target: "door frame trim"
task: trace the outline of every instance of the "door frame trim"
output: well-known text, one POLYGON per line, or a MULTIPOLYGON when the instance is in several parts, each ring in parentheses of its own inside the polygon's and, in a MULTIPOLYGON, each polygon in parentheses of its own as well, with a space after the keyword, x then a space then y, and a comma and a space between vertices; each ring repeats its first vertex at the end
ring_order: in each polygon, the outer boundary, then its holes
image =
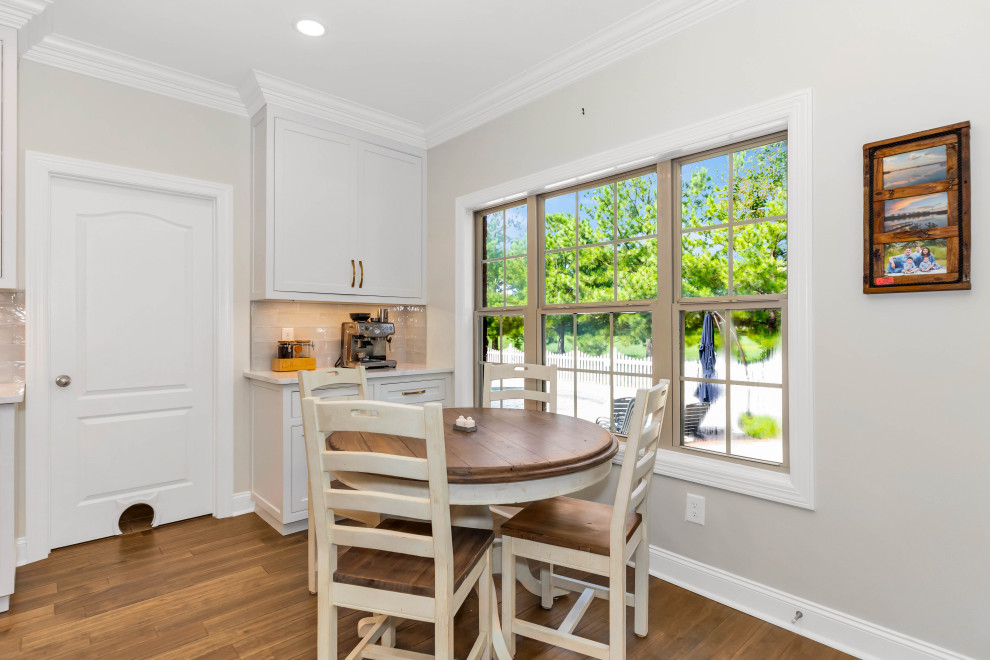
POLYGON ((206 199, 213 202, 214 274, 214 429, 213 515, 218 518, 233 515, 233 380, 234 376, 233 329, 233 189, 231 185, 29 151, 25 155, 25 284, 28 315, 26 329, 25 466, 25 510, 26 564, 46 558, 51 550, 51 423, 50 397, 52 384, 49 361, 50 257, 50 208, 51 180, 56 177, 88 181, 206 199))

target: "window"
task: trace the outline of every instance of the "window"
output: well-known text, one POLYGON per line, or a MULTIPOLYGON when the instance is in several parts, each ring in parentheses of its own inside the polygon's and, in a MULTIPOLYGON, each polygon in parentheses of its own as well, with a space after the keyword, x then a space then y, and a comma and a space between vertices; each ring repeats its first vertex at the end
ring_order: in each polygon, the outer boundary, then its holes
POLYGON ((673 439, 674 446, 779 466, 785 465, 787 447, 785 365, 787 294, 787 143, 784 135, 677 161, 673 166, 681 203, 676 205, 674 223, 679 250, 674 305, 678 328, 671 349, 676 359, 679 430, 673 439))
POLYGON ((542 318, 542 363, 558 365, 558 412, 576 416, 596 422, 624 436, 627 432, 628 410, 637 389, 653 385, 654 360, 653 314, 658 295, 657 172, 652 170, 607 179, 545 196, 540 200, 543 248, 542 304, 539 311, 542 318))
MULTIPOLYGON (((483 311, 477 314, 478 361, 480 385, 480 366, 483 362, 502 363, 521 363, 527 361, 525 353, 525 336, 526 320, 523 314, 529 303, 529 246, 528 205, 516 202, 511 204, 479 214, 478 250, 480 261, 478 292, 483 311)), ((504 388, 523 388, 523 379, 503 380, 494 386, 504 388)), ((494 402, 497 407, 522 407, 522 401, 494 402)))
MULTIPOLYGON (((672 429, 665 445, 673 451, 786 471, 788 454, 786 358, 787 336, 787 141, 784 133, 535 196, 476 213, 478 244, 478 366, 483 362, 535 362, 559 366, 558 412, 594 421, 621 435, 627 434, 628 412, 636 391, 666 377, 672 381, 672 429)), ((501 387, 523 387, 521 381, 501 383, 501 387)))

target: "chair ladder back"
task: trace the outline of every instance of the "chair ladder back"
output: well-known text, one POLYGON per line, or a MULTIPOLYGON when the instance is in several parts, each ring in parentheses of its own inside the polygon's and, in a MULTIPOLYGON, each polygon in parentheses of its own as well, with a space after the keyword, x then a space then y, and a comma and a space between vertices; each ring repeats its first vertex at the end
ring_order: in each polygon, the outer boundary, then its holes
POLYGON ((631 414, 630 432, 626 442, 624 457, 617 489, 610 530, 613 544, 624 541, 625 519, 630 512, 637 511, 645 517, 652 477, 659 447, 660 437, 669 390, 669 380, 662 380, 651 388, 638 390, 631 414))
POLYGON ((440 403, 430 403, 420 407, 364 400, 321 399, 307 396, 302 402, 307 458, 311 483, 322 485, 316 492, 319 499, 314 505, 319 561, 327 562, 328 570, 335 570, 336 546, 349 546, 435 558, 438 565, 443 564, 452 587, 453 566, 442 414, 440 403), (371 451, 336 452, 326 449, 326 437, 338 432, 396 435, 424 440, 427 458, 397 456, 371 451), (431 522, 432 535, 428 536, 374 528, 362 528, 335 524, 334 509, 362 511, 421 520, 431 522), (356 472, 402 478, 423 482, 423 496, 397 494, 370 490, 348 490, 331 487, 334 472, 356 472))
POLYGON ((454 586, 454 567, 451 524, 444 429, 441 403, 428 403, 425 407, 427 411, 425 418, 425 434, 429 480, 429 497, 433 535, 435 564, 435 599, 437 620, 448 615, 445 609, 449 607, 453 600, 454 586))
POLYGON ((342 386, 353 385, 357 386, 357 395, 343 395, 333 398, 353 400, 370 399, 365 369, 362 365, 355 369, 347 368, 335 368, 310 371, 298 371, 300 398, 308 398, 314 396, 314 392, 329 389, 343 389, 342 386))
POLYGON ((543 403, 547 412, 557 413, 557 397, 558 377, 556 365, 515 364, 511 363, 504 364, 484 363, 483 376, 482 407, 491 408, 493 401, 520 400, 543 403), (520 390, 503 390, 500 383, 498 390, 493 390, 494 382, 520 378, 526 381, 539 381, 539 389, 527 389, 524 381, 524 388, 520 390))

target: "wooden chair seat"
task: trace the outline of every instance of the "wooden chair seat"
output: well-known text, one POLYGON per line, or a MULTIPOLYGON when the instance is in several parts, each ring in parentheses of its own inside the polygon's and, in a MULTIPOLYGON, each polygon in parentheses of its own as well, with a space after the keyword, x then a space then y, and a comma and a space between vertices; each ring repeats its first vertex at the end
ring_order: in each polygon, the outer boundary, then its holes
MULTIPOLYGON (((434 597, 435 581, 435 561, 431 558, 423 558, 401 553, 351 547, 339 556, 333 582, 429 597, 434 597)), ((483 559, 494 538, 493 532, 489 530, 451 526, 455 593, 474 567, 483 559)), ((377 529, 427 536, 432 535, 431 524, 423 522, 387 519, 378 524, 377 529)))
MULTIPOLYGON (((613 509, 611 505, 563 497, 558 497, 531 503, 500 526, 502 535, 606 556, 610 554, 609 532, 613 509)), ((639 513, 631 512, 625 518, 625 538, 628 543, 643 519, 639 513)))

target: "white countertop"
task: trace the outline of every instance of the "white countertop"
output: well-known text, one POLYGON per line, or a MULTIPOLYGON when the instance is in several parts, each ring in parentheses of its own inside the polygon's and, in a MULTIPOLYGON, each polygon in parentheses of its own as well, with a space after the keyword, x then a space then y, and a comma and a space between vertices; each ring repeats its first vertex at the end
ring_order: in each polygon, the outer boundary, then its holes
MULTIPOLYGON (((449 367, 428 367, 424 365, 408 364, 401 364, 397 368, 373 369, 366 370, 366 375, 369 380, 388 377, 439 374, 445 374, 452 373, 453 369, 449 367)), ((247 370, 243 373, 247 378, 273 384, 292 384, 298 382, 297 372, 279 372, 259 370, 247 370)))
POLYGON ((21 403, 24 399, 25 384, 20 382, 13 383, 0 383, 0 404, 21 403))

